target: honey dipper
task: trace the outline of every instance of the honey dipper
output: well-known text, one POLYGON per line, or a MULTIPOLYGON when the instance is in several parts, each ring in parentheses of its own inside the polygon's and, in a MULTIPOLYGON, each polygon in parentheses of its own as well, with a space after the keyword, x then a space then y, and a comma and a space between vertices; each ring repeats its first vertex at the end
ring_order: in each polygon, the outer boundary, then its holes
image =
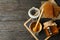
POLYGON ((36 32, 37 28, 37 26, 41 18, 43 13, 43 8, 41 12, 41 13, 35 26, 33 29, 34 32, 36 32))

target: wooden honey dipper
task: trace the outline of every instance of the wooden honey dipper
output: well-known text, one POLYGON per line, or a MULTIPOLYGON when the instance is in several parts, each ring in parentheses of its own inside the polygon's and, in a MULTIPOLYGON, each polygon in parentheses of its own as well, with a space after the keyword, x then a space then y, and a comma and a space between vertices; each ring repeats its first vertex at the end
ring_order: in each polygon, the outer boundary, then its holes
POLYGON ((43 8, 41 12, 41 13, 35 26, 33 29, 34 32, 38 31, 37 30, 37 26, 41 18, 43 13, 43 8))

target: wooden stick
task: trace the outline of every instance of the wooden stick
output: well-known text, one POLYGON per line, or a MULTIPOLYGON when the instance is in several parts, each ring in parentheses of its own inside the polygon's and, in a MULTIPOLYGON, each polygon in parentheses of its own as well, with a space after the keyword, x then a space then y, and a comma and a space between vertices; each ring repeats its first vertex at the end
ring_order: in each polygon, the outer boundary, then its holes
POLYGON ((35 26, 33 29, 33 31, 35 31, 39 22, 41 18, 43 13, 43 8, 41 12, 41 13, 35 26))
POLYGON ((47 40, 52 36, 49 36, 44 39, 47 40))

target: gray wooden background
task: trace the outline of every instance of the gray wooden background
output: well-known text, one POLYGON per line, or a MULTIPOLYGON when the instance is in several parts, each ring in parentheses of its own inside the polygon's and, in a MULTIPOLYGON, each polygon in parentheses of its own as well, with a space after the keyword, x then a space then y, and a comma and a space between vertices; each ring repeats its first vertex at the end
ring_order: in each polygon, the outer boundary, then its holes
MULTIPOLYGON (((0 0, 0 40, 34 40, 34 39, 28 31, 24 28, 23 24, 29 17, 27 13, 30 8, 34 6, 38 8, 39 8, 41 4, 41 0, 0 0)), ((41 37, 42 39, 39 40, 43 40, 43 38, 41 37)), ((43 35, 43 34, 42 33, 42 35, 43 35)))
POLYGON ((27 14, 28 10, 33 6, 38 7, 40 4, 40 0, 0 0, 0 40, 33 40, 34 39, 26 29, 24 28, 23 23, 27 20, 29 16, 27 14))

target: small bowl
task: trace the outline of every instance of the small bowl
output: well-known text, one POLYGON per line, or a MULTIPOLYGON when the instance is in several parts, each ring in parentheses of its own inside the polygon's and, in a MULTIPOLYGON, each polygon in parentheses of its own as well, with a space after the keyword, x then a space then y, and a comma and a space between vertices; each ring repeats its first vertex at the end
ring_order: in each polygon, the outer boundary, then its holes
POLYGON ((31 23, 30 23, 29 27, 32 32, 34 33, 38 33, 42 30, 42 26, 41 23, 38 23, 37 27, 38 26, 36 29, 36 31, 33 31, 33 29, 35 26, 37 22, 35 21, 31 23))

